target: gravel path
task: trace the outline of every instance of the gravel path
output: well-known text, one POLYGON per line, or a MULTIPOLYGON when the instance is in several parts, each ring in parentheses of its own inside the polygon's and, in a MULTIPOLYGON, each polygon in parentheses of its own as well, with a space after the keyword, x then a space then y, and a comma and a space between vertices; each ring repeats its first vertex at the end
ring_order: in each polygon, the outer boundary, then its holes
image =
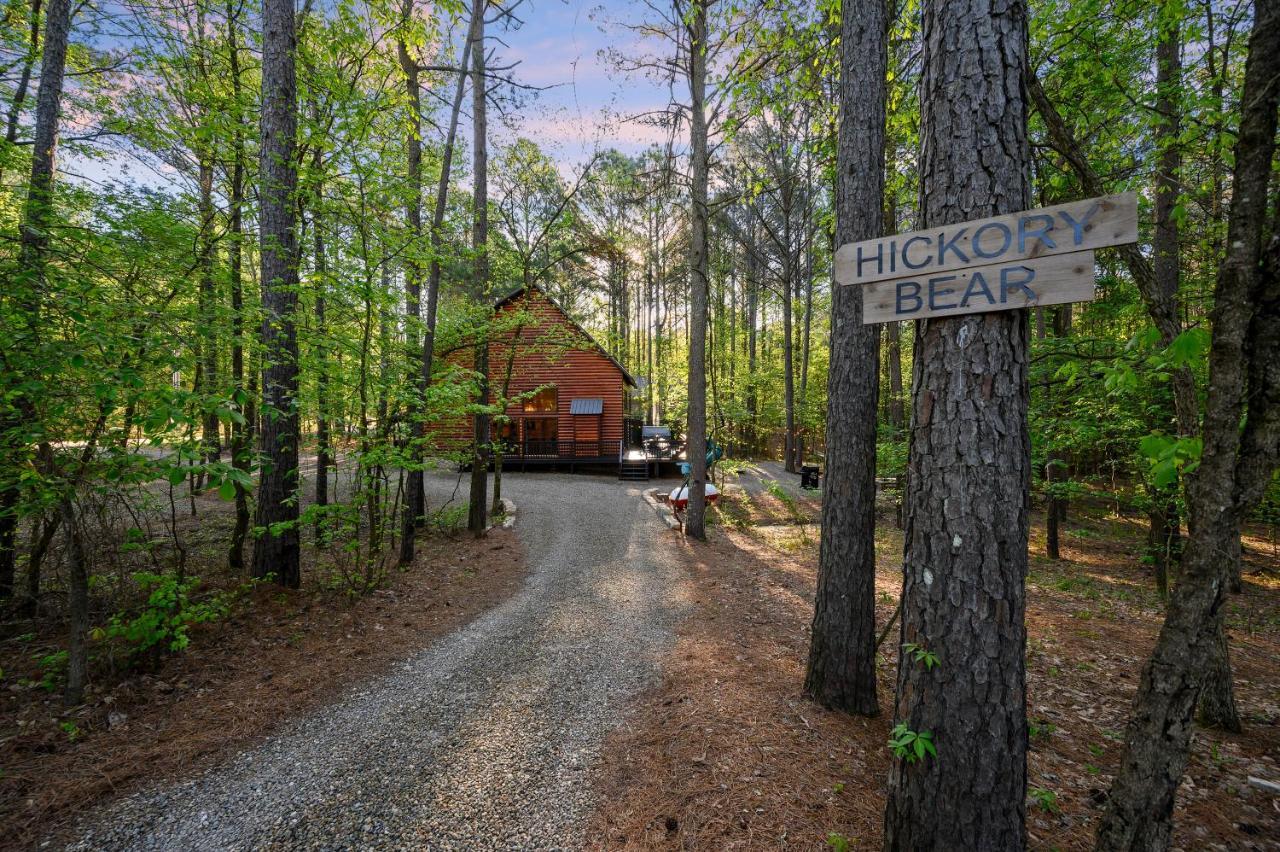
MULTIPOLYGON (((582 845, 581 826, 590 809, 590 774, 603 737, 619 723, 630 698, 656 678, 658 657, 672 640, 672 627, 683 606, 674 590, 675 540, 640 497, 640 489, 603 477, 539 473, 504 477, 504 493, 519 505, 517 529, 526 546, 532 572, 522 592, 466 627, 246 753, 196 779, 164 791, 139 794, 112 805, 90 823, 76 849, 382 849, 573 848, 582 845)), ((452 492, 456 474, 429 473, 429 493, 435 506, 452 492)))

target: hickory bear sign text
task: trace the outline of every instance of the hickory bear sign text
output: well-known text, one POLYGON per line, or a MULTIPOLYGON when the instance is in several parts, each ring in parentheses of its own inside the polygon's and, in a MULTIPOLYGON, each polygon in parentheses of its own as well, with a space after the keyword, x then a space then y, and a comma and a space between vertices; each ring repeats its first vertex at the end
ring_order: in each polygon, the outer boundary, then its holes
POLYGON ((1136 195, 1129 192, 845 245, 836 254, 834 278, 838 284, 863 286, 863 322, 872 323, 1086 301, 1094 297, 1093 250, 1137 241, 1136 195))

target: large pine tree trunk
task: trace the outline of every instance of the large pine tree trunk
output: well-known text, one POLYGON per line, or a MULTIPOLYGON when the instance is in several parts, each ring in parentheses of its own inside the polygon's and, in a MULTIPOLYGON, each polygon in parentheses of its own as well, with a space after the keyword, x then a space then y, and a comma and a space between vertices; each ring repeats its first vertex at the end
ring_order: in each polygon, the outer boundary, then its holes
POLYGON ((705 103, 707 64, 706 50, 708 29, 706 0, 693 0, 688 15, 691 160, 691 192, 689 270, 690 293, 688 326, 689 348, 687 451, 691 469, 685 530, 690 537, 705 541, 706 436, 706 391, 705 350, 708 304, 708 197, 709 161, 705 103))
POLYGON ((292 0, 263 0, 263 33, 260 194, 261 287, 264 318, 261 331, 264 355, 261 448, 264 459, 260 480, 255 525, 266 529, 255 541, 251 574, 258 579, 272 574, 282 586, 297 588, 300 584, 298 513, 298 443, 300 427, 298 407, 298 350, 296 323, 298 277, 295 225, 297 167, 294 155, 297 116, 295 15, 292 0))
POLYGON ((1275 465, 1275 426, 1280 407, 1276 392, 1259 393, 1251 372, 1260 364, 1272 370, 1280 348, 1258 336, 1261 325, 1273 327, 1280 318, 1280 305, 1266 297, 1269 276, 1261 273, 1262 237, 1280 97, 1280 1, 1258 0, 1248 49, 1226 254, 1218 275, 1212 319, 1213 335, 1200 467, 1187 480, 1189 540, 1182 561, 1181 579, 1173 591, 1164 624, 1142 676, 1127 731, 1125 751, 1097 837, 1098 850, 1163 850, 1169 845, 1176 791, 1186 765, 1195 706, 1207 673, 1215 663, 1225 665, 1222 620, 1230 557, 1238 543, 1240 518, 1257 503, 1256 481, 1269 479, 1275 465), (1254 443, 1255 427, 1269 434, 1265 441, 1254 443), (1247 409, 1247 417, 1242 441, 1240 425, 1247 409))
MULTIPOLYGON (((878 378, 878 326, 862 324, 862 294, 856 285, 835 287, 832 297, 825 482, 817 590, 805 689, 816 700, 829 707, 869 716, 878 714, 875 660, 875 473, 878 378)), ((881 209, 884 185, 884 134, 886 110, 887 16, 885 0, 847 0, 842 12, 841 109, 837 157, 836 242, 841 245, 877 237, 881 231, 881 209)))
MULTIPOLYGON (((472 244, 474 259, 472 284, 476 298, 483 300, 488 298, 487 290, 489 269, 488 245, 487 138, 487 94, 484 14, 487 7, 485 0, 472 0, 472 30, 475 35, 472 46, 473 144, 473 223, 472 244)), ((477 537, 483 534, 487 524, 487 483, 489 420, 488 415, 477 413, 474 418, 472 464, 469 495, 468 529, 477 537)), ((474 367, 480 378, 479 403, 484 406, 488 401, 488 341, 483 339, 475 346, 474 367)))
MULTIPOLYGON (((914 353, 912 440, 907 497, 901 639, 936 654, 940 663, 931 670, 900 649, 895 719, 913 731, 931 731, 939 755, 910 763, 899 758, 892 766, 885 823, 886 850, 1020 849, 1025 846, 1026 747, 1024 618, 1030 472, 1027 314, 1021 309, 919 322, 914 353)), ((1027 209, 1030 205, 1027 121, 1021 77, 1027 54, 1027 15, 1023 4, 991 4, 978 0, 931 0, 923 6, 921 210, 924 228, 1027 209)))

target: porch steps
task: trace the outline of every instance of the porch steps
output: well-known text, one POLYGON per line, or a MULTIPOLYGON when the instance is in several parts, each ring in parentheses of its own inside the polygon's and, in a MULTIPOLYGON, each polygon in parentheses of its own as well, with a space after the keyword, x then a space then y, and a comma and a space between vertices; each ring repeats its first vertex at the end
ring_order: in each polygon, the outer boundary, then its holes
POLYGON ((625 481, 647 481, 650 479, 649 472, 649 465, 646 460, 638 459, 636 460, 623 460, 620 462, 619 475, 619 479, 625 481))

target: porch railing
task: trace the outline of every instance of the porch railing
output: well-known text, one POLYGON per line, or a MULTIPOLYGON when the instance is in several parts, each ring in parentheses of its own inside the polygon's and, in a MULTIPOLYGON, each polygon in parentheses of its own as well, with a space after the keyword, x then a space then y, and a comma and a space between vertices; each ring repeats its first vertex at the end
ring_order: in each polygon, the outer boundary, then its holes
POLYGON ((571 441, 528 439, 517 443, 507 443, 503 445, 503 455, 509 458, 543 459, 610 458, 618 451, 619 442, 615 440, 571 441))

